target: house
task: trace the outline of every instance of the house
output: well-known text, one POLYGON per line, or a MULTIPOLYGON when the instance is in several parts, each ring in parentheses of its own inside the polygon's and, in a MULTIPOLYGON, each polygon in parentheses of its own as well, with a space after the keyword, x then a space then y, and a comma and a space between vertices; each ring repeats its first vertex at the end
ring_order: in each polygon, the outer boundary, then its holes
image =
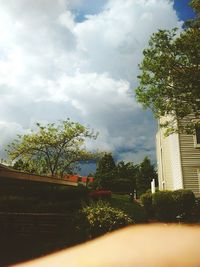
POLYGON ((18 181, 19 182, 23 182, 42 183, 58 185, 75 186, 76 186, 79 184, 75 181, 70 181, 61 179, 54 177, 37 175, 33 174, 27 173, 13 169, 2 164, 0 164, 0 184, 4 183, 5 182, 13 183, 18 181))
MULTIPOLYGON (((167 137, 165 137, 163 128, 159 128, 156 136, 157 158, 159 185, 159 190, 166 190, 187 189, 192 190, 196 196, 200 196, 200 128, 197 128, 195 134, 184 134, 178 133, 172 134, 167 137)), ((168 117, 164 117, 160 119, 161 124, 166 121, 168 117)), ((178 123, 178 126, 184 124, 185 120, 178 123)))

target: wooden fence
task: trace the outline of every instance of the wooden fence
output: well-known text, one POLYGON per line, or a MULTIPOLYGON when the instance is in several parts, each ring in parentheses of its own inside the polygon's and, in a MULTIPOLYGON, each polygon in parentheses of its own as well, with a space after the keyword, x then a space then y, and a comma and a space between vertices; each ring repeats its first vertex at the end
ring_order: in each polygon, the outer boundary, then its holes
POLYGON ((0 212, 0 266, 6 266, 10 264, 22 261, 29 259, 52 252, 71 245, 75 242, 72 229, 72 219, 70 214, 40 213, 5 213, 0 212))

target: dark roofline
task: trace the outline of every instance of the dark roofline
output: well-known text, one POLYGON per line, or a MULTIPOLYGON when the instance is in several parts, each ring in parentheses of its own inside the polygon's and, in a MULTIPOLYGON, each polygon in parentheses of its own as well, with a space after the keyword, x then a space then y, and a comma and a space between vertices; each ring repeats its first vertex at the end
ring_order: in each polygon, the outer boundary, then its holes
POLYGON ((38 182, 55 184, 62 185, 74 186, 78 186, 78 183, 72 182, 57 178, 48 176, 44 176, 33 174, 23 172, 16 170, 13 169, 2 164, 0 164, 0 179, 2 178, 20 180, 33 181, 38 182))

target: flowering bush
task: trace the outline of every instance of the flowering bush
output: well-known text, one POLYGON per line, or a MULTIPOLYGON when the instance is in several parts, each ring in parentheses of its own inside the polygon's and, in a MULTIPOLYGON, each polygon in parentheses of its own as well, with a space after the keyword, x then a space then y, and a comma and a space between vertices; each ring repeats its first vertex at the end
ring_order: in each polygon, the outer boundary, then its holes
POLYGON ((90 239, 101 235, 114 230, 134 223, 132 219, 126 214, 122 211, 118 209, 112 207, 107 203, 100 201, 97 202, 83 208, 79 213, 78 216, 78 220, 76 221, 77 225, 77 229, 81 235, 85 236, 85 239, 90 239))

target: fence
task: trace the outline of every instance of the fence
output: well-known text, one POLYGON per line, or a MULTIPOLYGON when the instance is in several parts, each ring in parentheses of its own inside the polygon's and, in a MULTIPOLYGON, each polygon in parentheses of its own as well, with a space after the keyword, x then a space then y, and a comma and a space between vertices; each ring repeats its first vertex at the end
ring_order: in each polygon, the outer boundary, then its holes
POLYGON ((72 228, 72 219, 70 214, 44 213, 12 213, 0 212, 0 266, 6 266, 6 265, 22 261, 49 253, 71 245, 74 243, 74 238, 72 228))

